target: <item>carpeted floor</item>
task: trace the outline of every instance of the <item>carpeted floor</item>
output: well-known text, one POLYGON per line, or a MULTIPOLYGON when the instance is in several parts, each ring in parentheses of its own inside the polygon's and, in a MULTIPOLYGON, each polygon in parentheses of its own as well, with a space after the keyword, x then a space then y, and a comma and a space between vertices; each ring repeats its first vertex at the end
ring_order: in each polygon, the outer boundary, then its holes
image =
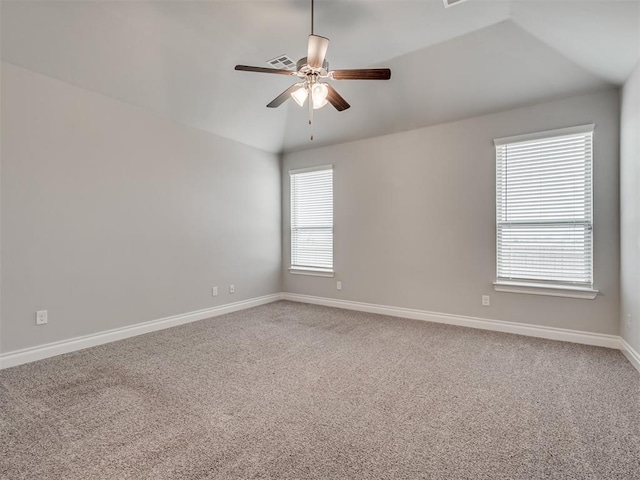
POLYGON ((287 302, 279 302, 2 371, 0 371, 0 478, 5 479, 396 479, 640 479, 640 375, 618 351, 287 302))

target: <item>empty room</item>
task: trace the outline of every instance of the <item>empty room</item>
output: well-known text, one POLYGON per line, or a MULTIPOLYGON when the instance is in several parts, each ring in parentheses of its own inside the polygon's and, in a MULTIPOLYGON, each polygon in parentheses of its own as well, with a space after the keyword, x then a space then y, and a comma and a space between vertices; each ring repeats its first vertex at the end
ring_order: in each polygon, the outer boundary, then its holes
POLYGON ((640 479, 640 0, 46 0, 0 0, 0 480, 475 479, 640 479))

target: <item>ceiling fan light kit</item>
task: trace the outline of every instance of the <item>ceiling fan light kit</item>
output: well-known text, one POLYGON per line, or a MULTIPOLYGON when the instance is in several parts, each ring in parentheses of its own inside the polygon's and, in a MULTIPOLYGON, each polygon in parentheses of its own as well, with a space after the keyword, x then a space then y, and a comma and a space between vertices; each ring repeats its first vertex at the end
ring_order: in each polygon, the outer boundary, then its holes
MULTIPOLYGON (((327 98, 329 90, 326 83, 323 83, 318 80, 318 75, 312 75, 314 74, 305 76, 305 80, 294 85, 297 87, 290 95, 297 104, 302 107, 305 103, 308 97, 310 96, 313 104, 313 109, 318 109, 324 107, 328 102, 327 98)), ((324 65, 328 64, 325 60, 324 65)))
MULTIPOLYGON (((326 80, 390 80, 391 72, 389 68, 375 69, 358 69, 330 71, 326 56, 330 39, 314 34, 314 0, 311 0, 311 33, 308 41, 307 56, 297 62, 295 72, 289 69, 257 67, 242 65, 236 65, 235 70, 284 75, 297 76, 301 81, 291 86, 268 104, 268 108, 277 108, 290 97, 300 106, 304 106, 305 102, 309 100, 309 124, 312 125, 313 110, 321 108, 330 102, 339 112, 351 107, 326 80)), ((268 63, 275 66, 280 57, 277 57, 268 63)))

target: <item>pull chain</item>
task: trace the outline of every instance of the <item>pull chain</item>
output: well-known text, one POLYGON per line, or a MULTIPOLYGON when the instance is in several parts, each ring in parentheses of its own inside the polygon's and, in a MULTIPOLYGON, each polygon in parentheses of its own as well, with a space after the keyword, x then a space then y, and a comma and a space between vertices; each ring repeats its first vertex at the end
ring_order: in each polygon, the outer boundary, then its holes
MULTIPOLYGON (((313 128, 312 123, 313 125, 313 105, 312 98, 311 89, 309 89, 308 94, 309 114, 309 118, 308 122, 310 127, 313 128)), ((313 129, 309 140, 313 141, 313 129)))

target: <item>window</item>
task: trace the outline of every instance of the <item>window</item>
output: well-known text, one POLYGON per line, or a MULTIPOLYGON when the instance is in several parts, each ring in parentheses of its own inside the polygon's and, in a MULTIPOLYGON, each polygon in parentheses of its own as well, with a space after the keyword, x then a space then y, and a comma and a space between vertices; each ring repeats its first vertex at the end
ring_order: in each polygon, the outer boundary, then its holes
POLYGON ((593 125, 495 140, 496 152, 497 275, 496 290, 592 298, 598 293, 593 289, 592 176, 592 155, 593 125))
POLYGON ((333 274, 333 171, 332 166, 317 167, 290 171, 291 209, 291 273, 333 274))

